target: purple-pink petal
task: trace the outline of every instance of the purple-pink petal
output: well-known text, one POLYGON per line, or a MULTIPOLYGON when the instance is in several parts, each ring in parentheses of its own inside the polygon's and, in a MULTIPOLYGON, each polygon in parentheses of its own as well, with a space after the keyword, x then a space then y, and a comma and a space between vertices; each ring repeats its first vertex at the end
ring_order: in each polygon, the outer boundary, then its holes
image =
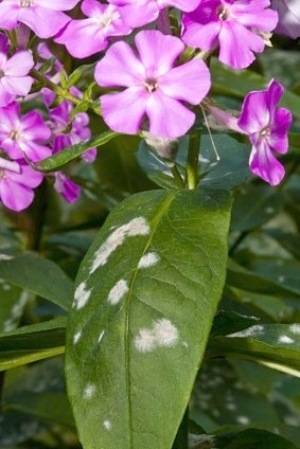
POLYGON ((196 60, 194 59, 180 66, 174 68, 164 75, 159 78, 159 86, 163 93, 175 99, 186 101, 191 104, 196 105, 200 103, 202 99, 206 96, 211 86, 210 73, 207 67, 202 60, 196 60))
POLYGON ((150 122, 149 130, 151 134, 170 139, 175 139, 185 134, 191 127, 194 123, 195 119, 195 114, 178 101, 163 94, 158 91, 150 97, 147 103, 147 107, 146 112, 150 122))
POLYGON ((273 186, 278 185, 284 177, 285 171, 283 166, 274 156, 270 148, 264 140, 258 147, 253 147, 251 153, 249 162, 251 171, 257 176, 261 178, 268 183, 273 186))
POLYGON ((141 122, 145 114, 147 100, 149 95, 143 87, 131 87, 120 93, 105 94, 101 98, 101 104, 104 120, 111 129, 115 131, 130 134, 137 134, 140 128, 141 122))

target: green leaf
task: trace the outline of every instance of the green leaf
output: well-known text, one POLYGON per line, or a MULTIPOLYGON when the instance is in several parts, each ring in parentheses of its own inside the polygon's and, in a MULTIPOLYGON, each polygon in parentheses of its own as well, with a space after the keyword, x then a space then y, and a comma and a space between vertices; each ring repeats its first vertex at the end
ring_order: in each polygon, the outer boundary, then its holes
MULTIPOLYGON (((251 292, 256 293, 261 293, 265 295, 280 295, 280 294, 294 298, 297 295, 299 295, 299 282, 296 276, 293 279, 293 285, 289 283, 290 274, 286 273, 288 277, 284 275, 285 268, 281 265, 282 271, 278 274, 280 267, 273 265, 277 272, 273 273, 271 268, 267 273, 268 265, 264 273, 256 271, 251 271, 230 260, 230 262, 227 271, 227 285, 251 292)), ((290 260, 285 262, 290 263, 290 260)), ((294 268, 294 274, 295 272, 295 266, 294 268)))
POLYGON ((266 366, 300 377, 300 325, 296 324, 257 324, 241 331, 235 332, 226 337, 215 337, 211 343, 212 355, 225 355, 229 357, 236 356, 246 359, 254 360, 258 361, 266 366))
POLYGON ((184 191, 179 193, 173 192, 151 191, 135 195, 121 203, 110 215, 83 262, 78 275, 74 305, 70 313, 66 359, 66 371, 70 397, 81 440, 85 449, 170 449, 190 397, 191 390, 202 359, 211 325, 223 288, 227 255, 227 235, 230 215, 231 197, 227 192, 184 191))
POLYGON ((53 320, 33 325, 24 326, 11 332, 0 334, 0 371, 6 370, 35 361, 54 356, 64 352, 66 321, 65 316, 53 320))
MULTIPOLYGON (((268 82, 263 76, 249 70, 235 71, 228 68, 213 58, 211 64, 212 81, 213 89, 213 93, 217 94, 233 96, 242 99, 251 91, 263 90, 267 88, 268 82)), ((281 102, 281 106, 285 107, 291 110, 291 111, 295 117, 300 118, 300 105, 299 96, 290 91, 286 91, 281 102)))
POLYGON ((232 221, 231 226, 232 230, 242 232, 250 230, 260 226, 270 220, 279 213, 283 206, 282 196, 271 188, 267 186, 254 186, 250 185, 245 187, 236 195, 232 215, 232 221))
POLYGON ((5 410, 10 411, 17 411, 41 420, 52 423, 65 425, 74 428, 75 426, 72 414, 68 400, 65 394, 61 393, 50 393, 44 392, 40 393, 25 392, 19 393, 17 397, 11 399, 5 403, 5 410))
POLYGON ((118 133, 112 131, 108 131, 94 137, 87 141, 76 144, 70 147, 66 148, 60 152, 38 163, 36 168, 45 172, 56 171, 60 169, 69 162, 79 157, 88 150, 92 148, 101 146, 105 144, 118 135, 118 133))
POLYGON ((15 285, 42 297, 56 304, 62 308, 68 311, 73 293, 73 283, 60 267, 53 262, 49 260, 39 257, 33 253, 23 253, 25 254, 15 256, 8 260, 0 260, 0 266, 1 278, 15 285))
MULTIPOLYGON (((249 151, 246 145, 239 142, 226 134, 217 134, 212 136, 215 146, 221 159, 217 161, 210 137, 206 134, 201 136, 199 162, 199 170, 202 176, 200 186, 211 189, 226 190, 230 190, 240 185, 248 178, 250 174, 248 161, 249 157, 249 151)), ((172 176, 170 168, 170 163, 159 158, 150 148, 145 142, 141 142, 137 155, 138 161, 140 165, 150 178, 161 185, 163 181, 168 182, 170 188, 177 188, 172 176)), ((175 160, 179 169, 186 166, 188 150, 188 139, 185 137, 179 141, 177 158, 176 156, 175 160)))
POLYGON ((239 432, 233 432, 229 434, 218 435, 213 438, 215 447, 222 449, 282 449, 297 449, 297 446, 280 436, 265 430, 257 429, 247 429, 239 432))
POLYGON ((26 297, 21 293, 21 289, 12 285, 8 283, 3 279, 0 279, 0 295, 1 299, 0 304, 0 332, 2 332, 10 330, 17 326, 22 315, 24 307, 26 303, 26 297))

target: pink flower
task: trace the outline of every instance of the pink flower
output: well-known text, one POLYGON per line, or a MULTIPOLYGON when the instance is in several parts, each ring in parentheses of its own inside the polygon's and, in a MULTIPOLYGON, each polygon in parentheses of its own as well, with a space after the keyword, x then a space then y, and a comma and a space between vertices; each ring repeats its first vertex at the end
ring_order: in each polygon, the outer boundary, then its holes
POLYGON ((54 174, 55 178, 54 188, 64 199, 66 201, 70 203, 76 202, 78 200, 80 193, 80 187, 76 184, 63 173, 62 172, 58 172, 54 174))
POLYGON ((101 97, 101 105, 104 119, 110 128, 116 131, 135 135, 140 129, 143 121, 147 116, 150 133, 164 138, 176 138, 185 134, 191 127, 195 120, 195 114, 182 103, 186 102, 195 105, 199 104, 209 91, 211 83, 209 70, 201 59, 190 61, 178 67, 173 67, 176 60, 184 49, 183 43, 176 37, 164 35, 159 31, 146 30, 139 33, 135 38, 135 42, 139 56, 134 53, 128 44, 121 42, 116 43, 109 48, 104 57, 96 66, 95 79, 100 86, 107 87, 125 87, 125 91, 114 93, 106 94, 101 97))
POLYGON ((286 108, 277 108, 284 91, 283 87, 279 82, 272 80, 266 90, 250 92, 245 98, 242 106, 242 110, 239 119, 231 115, 214 107, 210 108, 214 117, 235 131, 247 135, 252 145, 252 149, 249 162, 251 171, 256 175, 273 186, 279 184, 283 178, 285 173, 284 167, 274 156, 273 152, 282 154, 286 153, 288 149, 288 131, 292 122, 292 115, 286 108))
POLYGON ((294 39, 300 37, 300 4, 299 0, 272 0, 272 7, 278 11, 279 17, 279 22, 276 30, 278 33, 286 35, 294 39))
POLYGON ((68 25, 56 39, 56 42, 66 45, 69 53, 73 56, 79 58, 84 58, 94 54, 106 48, 108 44, 108 40, 110 36, 118 36, 127 35, 131 32, 131 28, 124 24, 116 7, 112 5, 104 5, 95 0, 84 0, 81 8, 83 12, 88 18, 81 20, 72 20, 68 25))
POLYGON ((268 8, 270 5, 270 0, 202 0, 198 8, 194 11, 183 16, 183 28, 182 39, 189 46, 206 51, 212 51, 219 47, 219 58, 221 62, 235 69, 242 69, 247 67, 254 61, 255 57, 254 53, 261 53, 264 49, 265 45, 263 34, 268 33, 276 27, 278 20, 278 13, 268 8))
POLYGON ((32 111, 26 114, 22 118, 18 104, 13 103, 6 108, 0 108, 0 145, 12 159, 16 160, 25 158, 29 158, 31 161, 36 162, 48 157, 52 154, 52 150, 48 146, 44 145, 51 135, 51 131, 44 123, 41 115, 36 111, 32 111))
POLYGON ((40 185, 43 179, 43 175, 41 173, 34 170, 23 161, 10 161, 0 157, 0 199, 6 207, 14 211, 18 212, 27 208, 32 202, 34 198, 34 194, 33 189, 40 185))
POLYGON ((48 38, 57 34, 71 19, 61 11, 68 11, 75 7, 79 0, 2 0, 0 4, 0 28, 10 30, 16 28, 19 22, 24 24, 33 30, 35 34, 42 38, 48 38))
MULTIPOLYGON (((49 124, 53 131, 54 140, 53 151, 55 154, 63 149, 91 138, 91 131, 88 126, 89 122, 88 114, 84 113, 77 113, 72 121, 70 114, 73 108, 69 102, 63 101, 59 106, 49 111, 51 120, 49 124)), ((96 155, 96 149, 92 148, 84 153, 81 157, 90 163, 94 162, 96 155)), ((77 93, 82 94, 79 90, 77 93)))
POLYGON ((160 11, 167 7, 173 7, 186 12, 193 11, 199 4, 201 0, 108 0, 108 2, 117 6, 124 22, 128 25, 133 28, 139 27, 154 21, 159 17, 160 11))
POLYGON ((26 96, 29 92, 33 83, 33 78, 27 75, 34 66, 34 61, 31 53, 27 51, 21 51, 15 54, 10 58, 8 59, 6 55, 0 51, 0 107, 6 106, 10 103, 15 100, 17 96, 26 96))
POLYGON ((292 122, 292 115, 286 108, 277 108, 284 91, 282 86, 279 82, 272 80, 267 89, 267 90, 249 93, 244 100, 240 117, 236 124, 246 133, 247 133, 252 144, 252 150, 250 156, 250 168, 253 173, 272 185, 276 185, 280 183, 285 173, 283 165, 274 157, 273 152, 284 154, 288 149, 288 138, 287 134, 292 122))

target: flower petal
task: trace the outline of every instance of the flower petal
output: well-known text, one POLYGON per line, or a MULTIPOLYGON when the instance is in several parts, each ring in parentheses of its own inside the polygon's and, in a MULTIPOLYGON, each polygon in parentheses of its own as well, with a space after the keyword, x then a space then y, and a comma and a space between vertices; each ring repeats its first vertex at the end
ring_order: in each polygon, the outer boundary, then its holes
POLYGON ((96 65, 95 74, 96 82, 101 86, 105 87, 122 86, 127 87, 141 84, 141 82, 145 77, 145 71, 143 66, 127 43, 123 42, 117 42, 108 49, 105 55, 100 62, 96 65))
POLYGON ((148 100, 146 113, 149 119, 150 125, 149 130, 151 134, 164 138, 170 139, 174 139, 184 135, 191 127, 195 120, 195 114, 184 106, 178 101, 163 94, 159 91, 156 91, 148 100))
POLYGON ((190 61, 178 67, 172 69, 166 74, 159 78, 159 86, 163 93, 175 99, 186 101, 194 105, 198 104, 207 94, 211 86, 210 73, 207 67, 203 61, 198 59, 190 61))
POLYGON ((100 100, 103 113, 103 117, 108 126, 115 131, 128 134, 136 134, 140 129, 142 119, 145 114, 146 102, 149 95, 144 88, 131 87, 122 92, 103 95, 100 100))
POLYGON ((136 46, 139 52, 142 64, 145 68, 147 77, 150 78, 154 77, 155 78, 167 73, 173 66, 176 59, 184 51, 184 45, 180 39, 176 37, 168 35, 165 35, 159 31, 153 30, 146 30, 139 32, 135 38, 136 46))
POLYGON ((250 156, 249 162, 251 171, 257 176, 261 178, 268 183, 273 186, 275 186, 279 184, 283 178, 285 173, 285 170, 283 166, 274 156, 270 148, 265 141, 262 141, 259 147, 253 147, 250 156))

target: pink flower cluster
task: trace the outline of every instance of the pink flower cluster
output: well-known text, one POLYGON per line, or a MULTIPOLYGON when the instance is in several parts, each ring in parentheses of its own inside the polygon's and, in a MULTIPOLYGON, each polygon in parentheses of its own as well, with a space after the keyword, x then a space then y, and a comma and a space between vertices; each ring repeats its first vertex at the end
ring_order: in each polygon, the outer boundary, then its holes
MULTIPOLYGON (((104 121, 111 129, 121 133, 136 134, 143 130, 166 139, 177 139, 189 131, 195 123, 198 105, 206 99, 211 87, 210 71, 204 60, 206 56, 216 54, 221 62, 234 70, 245 69, 254 61, 257 53, 263 52, 272 32, 277 29, 288 34, 288 21, 293 24, 290 36, 298 36, 297 19, 299 11, 291 0, 208 0, 109 0, 105 3, 94 0, 0 0, 0 30, 10 35, 13 29, 19 37, 17 45, 10 46, 6 36, 0 33, 0 198, 5 206, 18 211, 30 206, 34 195, 33 191, 43 180, 44 176, 33 168, 35 163, 67 147, 90 137, 89 118, 85 112, 78 113, 71 119, 73 105, 64 99, 53 108, 54 94, 44 88, 37 96, 43 100, 43 113, 36 111, 22 113, 21 98, 26 104, 33 84, 32 69, 40 67, 42 52, 47 59, 53 57, 44 44, 30 50, 30 33, 42 39, 53 38, 56 43, 64 45, 71 56, 79 59, 101 54, 94 73, 95 80, 101 89, 110 90, 99 97, 104 121), (169 9, 177 9, 179 19, 177 35, 173 36, 168 14, 169 9), (83 19, 72 19, 68 12, 80 5, 83 19), (133 44, 129 45, 124 39, 134 32, 133 44), (194 49, 192 59, 185 50, 187 46, 194 49), (151 29, 134 31, 149 23, 151 29)), ((287 151, 287 134, 291 121, 290 112, 276 107, 284 88, 274 80, 266 91, 249 93, 244 102, 240 118, 233 126, 235 130, 248 135, 253 147, 249 162, 252 172, 273 185, 279 183, 284 173, 282 165, 275 159, 273 152, 283 153, 287 151)), ((80 188, 62 173, 55 174, 54 186, 67 201, 76 201, 80 188)), ((45 74, 57 83, 63 66, 56 61, 57 74, 45 74)), ((83 156, 89 163, 95 159, 95 150, 91 150, 83 156)), ((73 93, 79 100, 83 94, 73 86, 73 93)))

